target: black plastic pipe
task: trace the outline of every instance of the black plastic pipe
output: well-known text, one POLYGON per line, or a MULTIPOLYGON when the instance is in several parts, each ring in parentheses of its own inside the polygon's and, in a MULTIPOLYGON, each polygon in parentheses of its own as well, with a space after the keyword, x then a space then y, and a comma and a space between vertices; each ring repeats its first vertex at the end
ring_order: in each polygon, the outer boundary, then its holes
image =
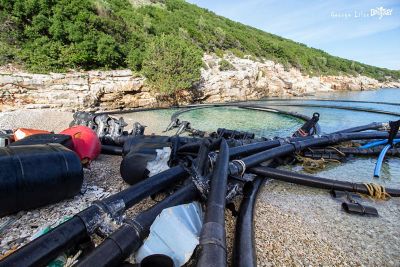
MULTIPOLYGON (((360 183, 354 183, 346 181, 342 181, 330 179, 308 175, 300 173, 296 173, 284 170, 281 170, 268 167, 254 167, 249 170, 250 173, 253 173, 263 177, 270 178, 306 186, 323 189, 345 191, 365 194, 369 194, 368 190, 364 184, 360 183)), ((400 197, 400 189, 386 188, 386 192, 393 197, 400 197)))
POLYGON ((396 112, 381 110, 367 108, 355 107, 340 106, 334 105, 328 105, 308 104, 294 104, 290 103, 288 104, 268 104, 268 106, 288 106, 307 107, 315 107, 322 108, 339 109, 355 111, 372 113, 390 115, 396 116, 400 116, 400 113, 396 112))
POLYGON ((271 102, 278 101, 286 102, 297 101, 311 101, 330 102, 341 102, 354 103, 373 104, 380 104, 387 105, 400 106, 400 103, 386 102, 368 101, 350 100, 330 99, 321 99, 303 98, 291 98, 287 99, 261 99, 256 101, 273 101, 271 102))
POLYGON ((257 261, 255 249, 254 226, 254 214, 257 195, 264 181, 264 179, 260 177, 256 177, 254 181, 249 183, 245 185, 243 199, 240 206, 239 214, 236 220, 236 225, 234 246, 232 260, 232 265, 235 267, 257 267, 257 261))
POLYGON ((191 182, 157 204, 136 216, 135 218, 126 222, 117 230, 109 236, 85 258, 78 262, 76 266, 82 267, 85 266, 90 267, 94 266, 98 267, 109 266, 118 266, 131 254, 136 251, 143 244, 143 240, 148 236, 151 225, 162 210, 170 207, 190 202, 194 200, 198 197, 198 192, 194 184, 191 182))
POLYGON ((74 217, 27 244, 0 261, 0 266, 13 266, 17 267, 24 266, 43 266, 47 264, 68 248, 84 241, 98 226, 102 219, 102 215, 105 214, 105 210, 112 214, 126 210, 143 199, 188 176, 187 172, 180 166, 176 166, 136 184, 118 193, 98 202, 75 215, 74 217))
MULTIPOLYGON (((369 148, 349 147, 338 147, 337 150, 331 148, 319 148, 313 149, 309 151, 305 151, 304 154, 306 157, 319 158, 328 158, 333 155, 338 155, 338 150, 346 155, 357 155, 364 156, 375 155, 379 155, 382 150, 382 146, 378 146, 378 147, 369 148)), ((391 156, 400 155, 400 148, 392 148, 385 154, 391 156)))
POLYGON ((117 155, 122 155, 123 148, 119 146, 107 145, 102 145, 101 148, 101 152, 102 154, 117 155))
POLYGON ((204 222, 200 236, 200 245, 199 256, 197 266, 202 267, 221 267, 226 266, 226 244, 225 221, 225 210, 227 185, 229 156, 229 148, 225 140, 226 139, 221 139, 221 143, 215 168, 212 175, 210 190, 208 196, 204 222))
POLYGON ((374 123, 372 123, 365 125, 354 127, 338 131, 332 133, 342 133, 359 132, 369 130, 378 130, 385 126, 384 125, 385 123, 372 122, 374 123))
MULTIPOLYGON (((244 164, 247 168, 254 167, 261 163, 271 159, 283 156, 297 151, 301 151, 309 147, 335 144, 341 142, 353 140, 368 139, 384 139, 388 137, 388 133, 382 132, 363 132, 359 133, 350 133, 334 134, 313 138, 309 138, 301 141, 297 141, 282 145, 278 147, 263 151, 241 159, 244 164)), ((235 164, 231 164, 230 169, 230 174, 239 174, 244 171, 242 165, 235 162, 235 164)))

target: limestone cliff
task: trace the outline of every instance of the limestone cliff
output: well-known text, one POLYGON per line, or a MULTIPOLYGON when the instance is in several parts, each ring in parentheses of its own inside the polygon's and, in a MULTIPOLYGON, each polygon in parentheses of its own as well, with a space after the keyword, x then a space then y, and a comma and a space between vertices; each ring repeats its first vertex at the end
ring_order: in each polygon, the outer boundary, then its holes
MULTIPOLYGON (((0 109, 5 110, 21 108, 54 108, 66 110, 109 110, 125 108, 152 107, 167 106, 172 104, 171 99, 163 97, 155 93, 146 86, 145 78, 133 73, 129 70, 95 71, 41 74, 28 73, 8 68, 0 68, 0 109)), ((366 90, 384 87, 400 87, 400 82, 381 83, 374 79, 363 76, 352 77, 342 76, 308 77, 296 69, 285 70, 283 66, 270 61, 256 62, 249 59, 243 59, 230 55, 225 55, 225 60, 229 61, 233 66, 232 70, 221 71, 219 65, 221 59, 214 55, 204 55, 205 67, 202 71, 202 79, 193 89, 179 94, 178 104, 199 103, 208 103, 243 100, 253 100, 268 96, 297 96, 312 95, 318 92, 337 90, 366 90)))

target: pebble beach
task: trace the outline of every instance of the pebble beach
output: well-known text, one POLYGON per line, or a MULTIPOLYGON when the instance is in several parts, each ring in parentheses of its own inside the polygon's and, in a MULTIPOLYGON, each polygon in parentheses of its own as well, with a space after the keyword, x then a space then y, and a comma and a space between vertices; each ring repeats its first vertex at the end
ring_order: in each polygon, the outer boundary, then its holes
MULTIPOLYGON (((379 210, 380 216, 375 218, 352 215, 343 212, 340 203, 331 197, 330 192, 267 179, 258 196, 255 218, 255 231, 257 260, 259 266, 400 266, 400 199, 393 198, 388 201, 368 201, 379 210)), ((90 205, 93 201, 107 197, 128 187, 120 177, 119 168, 121 156, 101 155, 84 172, 84 185, 79 195, 52 205, 0 218, 0 255, 14 250, 29 242, 42 229, 70 217, 90 205)), ((42 129, 58 132, 68 127, 73 113, 50 110, 19 110, 0 113, 0 129, 12 129, 20 127, 42 129)), ((169 121, 158 121, 143 115, 139 112, 136 117, 138 122, 147 125, 146 134, 160 134, 169 121)), ((233 244, 235 218, 226 211, 227 239, 230 257, 233 244)), ((132 216, 156 203, 149 198, 142 201, 127 212, 127 216, 132 216)))

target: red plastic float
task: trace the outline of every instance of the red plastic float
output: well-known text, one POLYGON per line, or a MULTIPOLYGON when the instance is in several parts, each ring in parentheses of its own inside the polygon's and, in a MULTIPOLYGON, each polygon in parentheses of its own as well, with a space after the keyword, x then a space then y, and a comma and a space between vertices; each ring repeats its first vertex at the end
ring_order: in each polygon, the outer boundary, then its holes
POLYGON ((74 151, 77 153, 81 160, 82 164, 86 165, 90 163, 93 159, 97 158, 101 151, 101 145, 100 141, 95 132, 91 129, 85 126, 74 126, 60 132, 60 134, 70 135, 72 137, 72 141, 74 146, 74 151))

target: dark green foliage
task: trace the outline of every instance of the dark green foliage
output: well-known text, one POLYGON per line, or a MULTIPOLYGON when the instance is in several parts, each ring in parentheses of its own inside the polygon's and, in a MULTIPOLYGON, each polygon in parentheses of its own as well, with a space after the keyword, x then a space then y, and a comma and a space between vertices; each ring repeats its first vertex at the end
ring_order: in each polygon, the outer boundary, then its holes
POLYGON ((191 43, 205 52, 213 52, 221 56, 228 50, 240 57, 249 54, 252 58, 273 60, 282 64, 287 68, 294 66, 298 68, 304 73, 315 76, 322 75, 336 75, 340 74, 355 75, 360 74, 383 80, 388 76, 399 79, 400 72, 371 66, 332 56, 321 50, 310 48, 305 45, 235 22, 181 0, 170 0, 160 1, 164 4, 136 7, 130 5, 130 0, 0 0, 0 64, 17 61, 24 64, 28 69, 41 72, 63 70, 70 68, 92 69, 97 68, 123 68, 128 67, 135 71, 140 71, 143 65, 149 65, 146 49, 151 46, 145 44, 155 43, 154 38, 160 38, 163 34, 174 37, 168 37, 191 43))
POLYGON ((219 70, 222 71, 235 70, 236 68, 228 61, 224 59, 222 59, 219 63, 219 70))
POLYGON ((148 79, 148 81, 151 85, 162 93, 169 95, 183 89, 189 88, 194 83, 200 80, 200 69, 202 66, 202 54, 200 49, 193 45, 183 40, 171 35, 162 35, 152 39, 146 50, 143 63, 143 73, 148 79))

